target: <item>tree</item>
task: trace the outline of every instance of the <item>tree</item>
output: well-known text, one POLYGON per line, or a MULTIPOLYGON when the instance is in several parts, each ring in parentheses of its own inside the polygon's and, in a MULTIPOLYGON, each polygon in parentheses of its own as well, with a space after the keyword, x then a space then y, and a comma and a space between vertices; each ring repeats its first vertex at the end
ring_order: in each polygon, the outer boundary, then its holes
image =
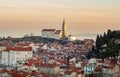
POLYGON ((107 31, 107 35, 105 32, 103 35, 97 35, 96 42, 96 50, 95 48, 94 52, 98 57, 102 58, 109 57, 113 57, 118 56, 118 55, 120 48, 120 43, 115 43, 116 39, 117 40, 119 41, 120 37, 120 30, 116 30, 112 31, 110 29, 107 31), (107 46, 103 47, 104 46, 101 46, 105 44, 107 44, 107 46))
POLYGON ((106 44, 107 42, 107 35, 104 31, 103 39, 103 43, 106 44))
POLYGON ((97 36, 96 41, 96 47, 98 50, 100 46, 100 42, 99 44, 100 41, 100 38, 98 34, 97 36))

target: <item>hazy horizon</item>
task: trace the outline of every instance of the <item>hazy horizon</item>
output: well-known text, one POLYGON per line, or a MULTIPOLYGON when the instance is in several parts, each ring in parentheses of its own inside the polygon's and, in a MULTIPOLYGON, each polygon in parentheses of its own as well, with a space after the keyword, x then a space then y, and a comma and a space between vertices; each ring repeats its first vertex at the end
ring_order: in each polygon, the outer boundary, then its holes
POLYGON ((0 0, 0 36, 11 36, 15 37, 17 36, 21 36, 32 33, 35 35, 40 35, 42 29, 47 28, 52 28, 61 29, 63 20, 65 17, 66 21, 67 29, 67 34, 73 33, 74 34, 78 33, 83 33, 88 34, 86 33, 93 34, 100 34, 107 31, 109 29, 116 30, 120 29, 120 0, 0 0))

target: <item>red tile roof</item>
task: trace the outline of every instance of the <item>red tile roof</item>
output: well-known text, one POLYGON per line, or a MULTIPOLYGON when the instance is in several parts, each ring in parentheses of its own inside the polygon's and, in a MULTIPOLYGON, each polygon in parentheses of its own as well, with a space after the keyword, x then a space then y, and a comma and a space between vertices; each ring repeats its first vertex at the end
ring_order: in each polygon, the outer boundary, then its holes
POLYGON ((38 51, 42 51, 44 49, 42 48, 38 48, 38 51))
POLYGON ((50 77, 52 76, 46 75, 41 76, 44 77, 50 77))
POLYGON ((57 29, 44 29, 41 31, 55 31, 57 29))
POLYGON ((66 73, 64 74, 70 75, 74 72, 72 70, 68 70, 64 72, 66 73))
POLYGON ((26 72, 21 72, 21 73, 16 70, 11 70, 13 71, 9 71, 9 74, 13 77, 24 77, 28 76, 28 73, 26 72))
POLYGON ((10 51, 8 50, 17 51, 32 51, 32 47, 9 47, 5 50, 10 51))
POLYGON ((60 34, 61 30, 57 30, 56 29, 55 34, 60 34))
POLYGON ((0 43, 0 46, 5 46, 5 45, 0 43))
POLYGON ((32 76, 34 76, 38 73, 36 72, 31 72, 30 75, 32 76))
POLYGON ((53 68, 59 66, 55 63, 49 64, 50 63, 46 64, 47 63, 41 63, 41 67, 48 67, 53 68))
POLYGON ((115 68, 116 64, 113 63, 108 66, 104 66, 104 68, 108 69, 112 69, 115 68))
POLYGON ((1 69, 3 70, 0 70, 1 73, 5 73, 9 71, 5 68, 1 69))
POLYGON ((56 61, 62 64, 68 64, 68 62, 64 60, 60 59, 55 59, 56 61))
POLYGON ((29 43, 20 42, 15 45, 17 46, 29 46, 30 43, 29 43))
POLYGON ((27 62, 22 65, 29 66, 33 66, 31 65, 40 66, 40 64, 44 61, 42 59, 38 59, 34 60, 35 59, 31 59, 27 61, 25 61, 27 62))

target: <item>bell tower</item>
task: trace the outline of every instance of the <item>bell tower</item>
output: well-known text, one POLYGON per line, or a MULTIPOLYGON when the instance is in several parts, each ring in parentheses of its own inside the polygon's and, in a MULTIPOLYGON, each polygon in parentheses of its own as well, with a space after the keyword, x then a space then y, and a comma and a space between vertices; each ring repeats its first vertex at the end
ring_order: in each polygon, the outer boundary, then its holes
POLYGON ((66 38, 66 23, 64 18, 62 26, 62 38, 66 38))

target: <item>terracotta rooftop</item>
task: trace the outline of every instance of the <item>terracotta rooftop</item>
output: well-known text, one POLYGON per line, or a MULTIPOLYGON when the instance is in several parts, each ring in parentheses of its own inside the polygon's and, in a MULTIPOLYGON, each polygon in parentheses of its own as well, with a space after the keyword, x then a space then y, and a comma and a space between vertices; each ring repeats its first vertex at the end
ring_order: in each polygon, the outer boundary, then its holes
POLYGON ((32 51, 32 47, 9 47, 5 50, 10 51, 8 50, 17 51, 32 51))
POLYGON ((34 63, 35 66, 39 66, 43 61, 42 59, 37 59, 35 60, 31 59, 29 60, 25 63, 22 65, 28 66, 32 66, 34 63))
POLYGON ((41 67, 48 67, 53 68, 57 66, 59 66, 55 63, 50 64, 48 63, 49 64, 42 63, 41 62, 41 67))
POLYGON ((30 43, 29 43, 20 42, 15 45, 17 46, 29 46, 30 43))
POLYGON ((5 46, 5 45, 0 43, 0 46, 5 46))
POLYGON ((64 74, 70 75, 74 72, 72 70, 68 70, 64 72, 66 73, 64 74))
POLYGON ((41 31, 55 31, 57 29, 44 29, 41 31))
POLYGON ((55 34, 60 34, 61 30, 57 30, 56 29, 55 34))

